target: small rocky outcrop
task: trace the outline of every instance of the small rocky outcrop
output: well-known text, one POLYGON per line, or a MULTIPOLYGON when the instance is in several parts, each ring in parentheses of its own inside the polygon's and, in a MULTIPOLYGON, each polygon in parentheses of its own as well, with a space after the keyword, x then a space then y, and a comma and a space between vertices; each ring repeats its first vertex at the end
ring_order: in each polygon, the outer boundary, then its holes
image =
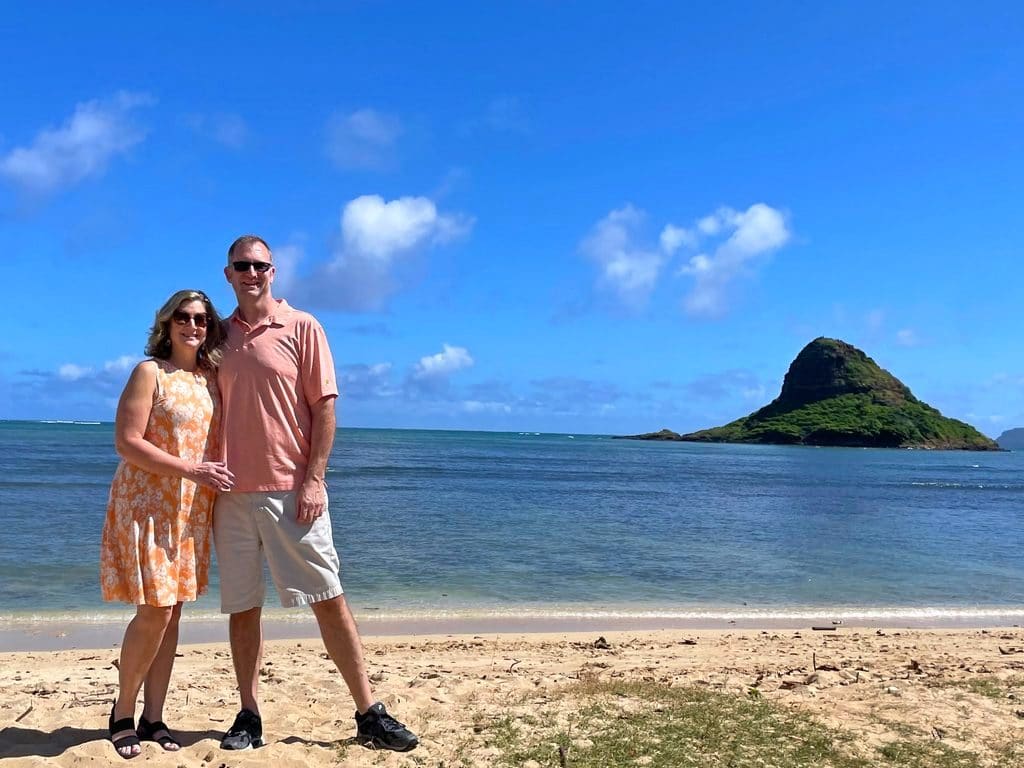
POLYGON ((660 441, 679 441, 683 439, 682 435, 666 428, 655 432, 625 436, 613 436, 613 439, 630 439, 660 441))

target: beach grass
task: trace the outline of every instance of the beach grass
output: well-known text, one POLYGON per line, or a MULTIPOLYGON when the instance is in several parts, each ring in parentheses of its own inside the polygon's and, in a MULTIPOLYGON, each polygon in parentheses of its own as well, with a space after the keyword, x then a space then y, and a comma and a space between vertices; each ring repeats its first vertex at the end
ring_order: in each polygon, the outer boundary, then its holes
POLYGON ((902 768, 1007 768, 1018 763, 1021 755, 1014 744, 995 745, 988 756, 957 749, 909 726, 890 728, 899 738, 880 746, 858 743, 855 737, 838 729, 828 727, 791 708, 766 701, 754 691, 746 696, 712 691, 700 686, 674 687, 648 682, 586 680, 561 688, 554 698, 539 701, 528 697, 499 717, 477 717, 474 729, 477 733, 475 742, 463 744, 459 766, 477 765, 482 744, 491 765, 512 768, 606 768, 610 766, 646 766, 650 768, 795 768, 807 766, 829 766, 833 768, 868 768, 872 766, 898 766, 902 768))
POLYGON ((1012 694, 1024 700, 1024 676, 1016 675, 1006 679, 1001 679, 990 677, 978 677, 961 680, 951 680, 935 681, 930 683, 933 687, 956 688, 983 697, 996 700, 1006 699, 1012 694))

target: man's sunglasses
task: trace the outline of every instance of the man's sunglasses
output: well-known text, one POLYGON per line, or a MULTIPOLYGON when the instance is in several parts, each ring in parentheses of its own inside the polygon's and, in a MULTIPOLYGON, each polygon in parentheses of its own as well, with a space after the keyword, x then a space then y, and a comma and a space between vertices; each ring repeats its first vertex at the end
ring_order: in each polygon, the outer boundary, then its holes
POLYGON ((175 310, 172 315, 172 319, 174 323, 180 326, 185 326, 194 323, 197 328, 206 328, 208 321, 207 313, 198 313, 193 315, 181 310, 175 310))
POLYGON ((241 273, 249 272, 250 268, 254 269, 257 273, 266 273, 272 266, 270 262, 238 260, 240 261, 233 261, 232 266, 235 271, 241 273))

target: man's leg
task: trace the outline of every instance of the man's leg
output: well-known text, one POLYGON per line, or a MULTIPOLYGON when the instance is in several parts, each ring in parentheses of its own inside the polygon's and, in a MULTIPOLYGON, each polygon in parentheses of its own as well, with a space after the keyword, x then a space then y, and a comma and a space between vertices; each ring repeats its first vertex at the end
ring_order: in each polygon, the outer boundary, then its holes
POLYGON ((353 698, 359 713, 364 714, 375 703, 367 674, 357 627, 343 594, 336 597, 314 603, 311 606, 318 623, 325 648, 341 674, 353 698))
POLYGON ((230 614, 229 634, 232 657, 242 708, 247 709, 255 714, 259 714, 258 696, 258 682, 263 650, 263 642, 261 620, 261 608, 257 607, 243 612, 230 614))
MULTIPOLYGON (((310 604, 317 619, 324 645, 344 680, 356 706, 357 739, 365 745, 405 752, 418 746, 418 738, 400 722, 389 714, 383 704, 374 701, 366 670, 359 633, 342 591, 338 574, 340 563, 333 543, 330 519, 326 514, 310 525, 297 525, 294 513, 294 492, 281 498, 273 537, 268 531, 263 538, 272 575, 284 605, 310 604)), ((268 503, 268 511, 274 511, 268 503)))
POLYGON ((221 612, 229 614, 229 639, 242 707, 258 715, 258 674, 262 658, 261 608, 265 593, 263 574, 263 550, 257 522, 254 518, 254 505, 263 496, 245 493, 220 493, 214 510, 213 531, 220 576, 221 612))

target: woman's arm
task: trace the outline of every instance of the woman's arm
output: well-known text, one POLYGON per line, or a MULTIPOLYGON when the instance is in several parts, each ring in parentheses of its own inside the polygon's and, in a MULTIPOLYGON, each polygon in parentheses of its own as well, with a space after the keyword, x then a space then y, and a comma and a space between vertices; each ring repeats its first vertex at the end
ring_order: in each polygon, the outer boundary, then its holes
POLYGON ((193 464, 166 452, 146 440, 144 436, 151 412, 157 384, 157 364, 152 361, 143 361, 133 371, 119 401, 115 423, 115 449, 124 460, 154 474, 183 477, 219 490, 229 490, 234 478, 222 462, 204 462, 193 464))

